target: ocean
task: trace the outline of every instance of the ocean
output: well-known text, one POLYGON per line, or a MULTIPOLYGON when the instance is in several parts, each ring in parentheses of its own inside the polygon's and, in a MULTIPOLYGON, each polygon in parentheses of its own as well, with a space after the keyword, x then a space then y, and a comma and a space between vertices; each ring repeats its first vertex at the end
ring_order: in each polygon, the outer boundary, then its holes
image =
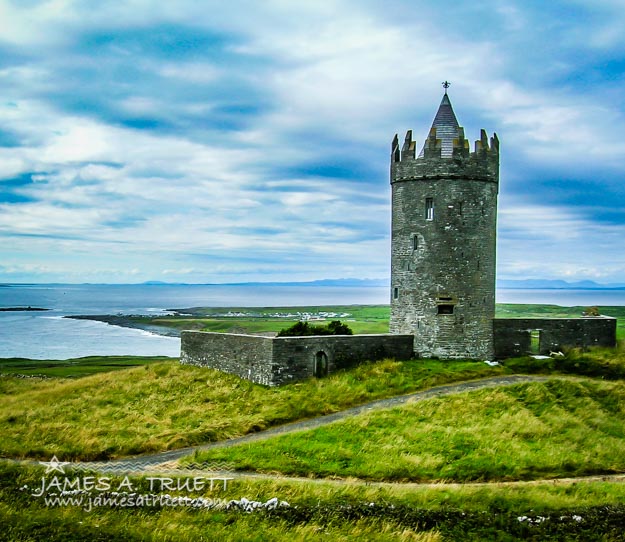
MULTIPOLYGON (((98 321, 66 319, 66 315, 135 314, 166 314, 168 309, 179 309, 202 306, 219 307, 240 307, 370 304, 388 304, 389 290, 384 286, 257 285, 103 285, 32 284, 0 286, 0 308, 15 307, 36 307, 50 309, 46 311, 0 312, 0 358, 19 357, 34 359, 64 359, 93 355, 154 355, 178 357, 181 343, 178 338, 160 336, 139 330, 112 326, 98 321)), ((497 291, 497 303, 535 303, 568 306, 625 305, 625 290, 522 290, 505 289, 497 291)))
POLYGON ((51 309, 46 311, 0 312, 0 358, 21 357, 33 359, 64 359, 94 355, 134 355, 149 356, 156 355, 176 357, 180 354, 180 339, 152 334, 145 331, 114 326, 95 321, 67 319, 67 315, 102 314, 151 315, 166 314, 167 310, 200 306, 223 307, 250 306, 285 306, 355 304, 379 304, 387 302, 388 289, 383 287, 354 287, 263 285, 103 285, 33 284, 29 285, 8 285, 0 287, 0 307, 32 307, 51 309))

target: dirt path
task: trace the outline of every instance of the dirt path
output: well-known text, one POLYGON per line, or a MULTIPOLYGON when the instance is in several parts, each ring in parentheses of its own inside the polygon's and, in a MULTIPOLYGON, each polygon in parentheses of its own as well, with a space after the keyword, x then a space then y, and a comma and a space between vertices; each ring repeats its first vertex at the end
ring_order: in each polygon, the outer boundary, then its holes
MULTIPOLYGON (((176 461, 197 451, 234 446, 239 444, 263 440, 279 435, 308 430, 327 425, 349 417, 376 409, 390 408, 410 402, 425 400, 430 398, 486 388, 512 385, 525 382, 544 381, 554 377, 510 375, 450 384, 404 395, 373 401, 362 405, 324 416, 274 427, 266 430, 223 441, 214 442, 203 445, 173 450, 156 454, 144 455, 100 462, 83 462, 70 464, 74 468, 123 474, 132 473, 160 472, 165 471, 172 472, 182 470, 176 466, 176 461)), ((189 473, 188 469, 183 472, 189 473)))

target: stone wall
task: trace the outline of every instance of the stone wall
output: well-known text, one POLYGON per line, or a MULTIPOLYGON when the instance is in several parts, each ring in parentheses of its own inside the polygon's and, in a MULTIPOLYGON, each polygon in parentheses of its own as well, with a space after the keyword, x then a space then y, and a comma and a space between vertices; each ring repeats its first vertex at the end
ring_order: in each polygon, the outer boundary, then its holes
POLYGON ((182 331, 180 363, 209 367, 233 374, 259 384, 272 385, 273 381, 272 361, 273 341, 271 337, 192 331, 182 331))
POLYGON ((495 357, 502 358, 523 355, 532 352, 531 339, 531 333, 535 332, 539 337, 538 347, 535 352, 546 356, 552 351, 559 351, 566 347, 588 347, 593 346, 612 347, 616 346, 616 329, 617 319, 609 317, 587 317, 585 318, 555 318, 543 319, 533 318, 529 319, 519 318, 508 319, 498 318, 494 320, 494 331, 495 357))
MULTIPOLYGON (((420 349, 413 335, 388 334, 340 336, 276 337, 190 331, 183 331, 181 337, 181 363, 209 367, 233 374, 259 384, 273 386, 295 382, 314 376, 321 376, 367 361, 374 361, 386 358, 405 360, 412 359, 414 351, 420 349)), ((612 347, 616 345, 616 319, 608 317, 589 317, 585 318, 539 319, 496 319, 491 322, 494 336, 495 357, 501 358, 525 355, 532 352, 531 332, 539 335, 539 344, 534 353, 547 355, 552 351, 558 351, 565 347, 586 347, 595 346, 612 347)))
POLYGON ((321 376, 366 361, 374 361, 389 357, 401 360, 411 359, 413 351, 413 335, 374 335, 330 336, 286 337, 274 337, 190 331, 183 331, 181 337, 181 363, 210 367, 245 378, 253 382, 272 386, 295 382, 313 376, 321 376))
POLYGON ((406 360, 411 358, 413 354, 413 335, 400 335, 378 334, 373 335, 290 337, 275 337, 273 345, 274 384, 283 384, 314 376, 316 365, 319 373, 324 372, 323 364, 327 362, 327 373, 352 366, 364 361, 374 361, 386 358, 394 358, 398 360, 406 360))

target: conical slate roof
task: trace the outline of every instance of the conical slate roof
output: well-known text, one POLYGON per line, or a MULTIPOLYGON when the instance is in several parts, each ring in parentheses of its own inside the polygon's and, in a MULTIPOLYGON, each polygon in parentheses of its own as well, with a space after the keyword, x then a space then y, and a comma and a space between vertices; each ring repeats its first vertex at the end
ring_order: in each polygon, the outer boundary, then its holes
MULTIPOLYGON (((459 124, 457 120, 447 93, 445 93, 431 127, 436 129, 436 138, 441 140, 442 147, 441 152, 441 157, 452 157, 453 153, 453 140, 459 138, 459 124)), ((424 157, 424 149, 423 147, 418 157, 424 157)))

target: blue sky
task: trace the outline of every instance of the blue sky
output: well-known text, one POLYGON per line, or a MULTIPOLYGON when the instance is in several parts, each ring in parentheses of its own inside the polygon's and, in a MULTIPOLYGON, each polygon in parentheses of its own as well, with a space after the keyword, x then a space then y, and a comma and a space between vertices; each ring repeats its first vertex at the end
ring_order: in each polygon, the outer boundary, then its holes
POLYGON ((481 127, 500 136, 502 157, 499 208, 498 267, 499 278, 553 278, 625 283, 625 5, 623 0, 563 1, 464 0, 452 2, 384 0, 218 1, 0 0, 0 282, 220 282, 310 280, 341 277, 386 278, 390 273, 389 153, 392 136, 412 128, 417 141, 424 141, 443 93, 440 82, 448 78, 454 110, 469 139, 478 139, 481 127))

